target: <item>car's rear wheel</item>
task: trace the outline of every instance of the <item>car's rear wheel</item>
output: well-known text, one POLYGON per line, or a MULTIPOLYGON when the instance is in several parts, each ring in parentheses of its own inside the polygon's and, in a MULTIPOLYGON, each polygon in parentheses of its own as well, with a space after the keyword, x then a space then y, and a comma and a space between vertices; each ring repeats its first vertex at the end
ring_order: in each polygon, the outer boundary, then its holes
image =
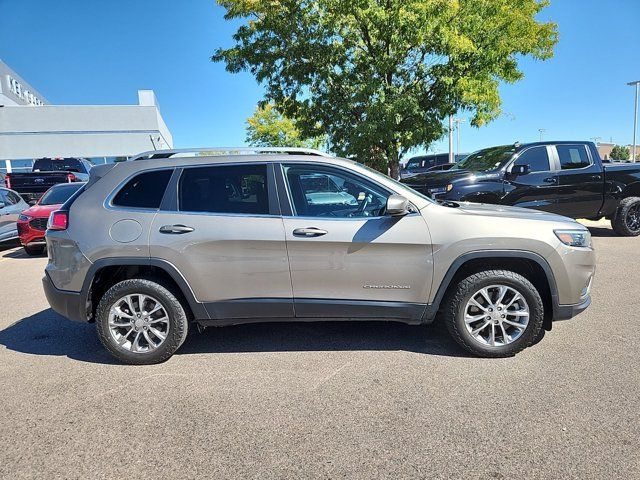
POLYGON ((611 221, 612 227, 616 233, 622 236, 636 236, 640 235, 640 197, 629 197, 622 200, 619 205, 615 215, 611 221))
POLYGON ((447 298, 444 309, 446 326, 453 337, 462 347, 474 354, 485 357, 502 357, 511 356, 536 342, 543 325, 544 307, 539 293, 530 281, 517 273, 505 270, 492 270, 477 273, 469 276, 460 282, 447 298))
POLYGON ((43 255, 46 247, 43 245, 24 245, 23 247, 26 253, 30 256, 36 256, 43 255))
POLYGON ((172 356, 185 340, 188 329, 188 320, 184 307, 172 292, 164 286, 148 279, 133 279, 120 282, 111 287, 103 296, 98 305, 96 313, 96 324, 99 337, 106 349, 122 362, 133 364, 153 364, 163 362, 172 356))

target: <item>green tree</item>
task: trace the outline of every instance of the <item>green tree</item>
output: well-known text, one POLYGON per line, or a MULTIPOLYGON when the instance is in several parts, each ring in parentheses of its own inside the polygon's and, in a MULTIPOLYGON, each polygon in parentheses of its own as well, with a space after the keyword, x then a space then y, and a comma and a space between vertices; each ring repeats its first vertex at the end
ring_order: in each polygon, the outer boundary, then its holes
POLYGON ((500 82, 514 83, 524 76, 518 68, 518 59, 527 55, 543 60, 552 56, 557 37, 556 24, 538 22, 535 17, 549 3, 545 0, 217 0, 226 10, 225 19, 244 21, 233 36, 234 44, 229 48, 219 48, 212 57, 212 61, 224 61, 229 72, 250 71, 265 87, 265 99, 274 102, 285 116, 296 119, 296 126, 308 137, 327 133, 332 151, 379 167, 397 178, 399 162, 410 148, 427 145, 445 134, 444 118, 460 110, 469 111, 474 126, 479 126, 500 115, 500 82))
POLYGON ((612 150, 610 154, 610 159, 615 160, 629 160, 630 158, 630 153, 628 148, 624 146, 620 145, 615 145, 612 150))
POLYGON ((311 138, 306 138, 297 126, 295 121, 282 115, 272 103, 266 103, 257 107, 252 117, 247 119, 246 138, 249 145, 256 147, 293 147, 320 148, 325 142, 324 138, 318 136, 311 138))

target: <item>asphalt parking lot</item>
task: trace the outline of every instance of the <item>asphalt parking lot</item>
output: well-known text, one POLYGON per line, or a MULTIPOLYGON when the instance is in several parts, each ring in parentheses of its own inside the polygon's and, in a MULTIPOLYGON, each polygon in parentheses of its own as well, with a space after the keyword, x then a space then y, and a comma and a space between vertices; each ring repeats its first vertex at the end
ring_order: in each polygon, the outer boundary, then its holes
POLYGON ((428 328, 389 323, 266 324, 228 327, 191 335, 180 351, 165 364, 146 367, 117 365, 99 344, 92 325, 74 324, 49 310, 40 283, 46 258, 28 258, 17 248, 0 251, 0 478, 194 478, 311 478, 531 478, 640 478, 640 238, 616 238, 607 227, 592 228, 599 261, 591 308, 573 320, 556 324, 540 343, 511 359, 487 360, 468 357, 437 325, 428 328))

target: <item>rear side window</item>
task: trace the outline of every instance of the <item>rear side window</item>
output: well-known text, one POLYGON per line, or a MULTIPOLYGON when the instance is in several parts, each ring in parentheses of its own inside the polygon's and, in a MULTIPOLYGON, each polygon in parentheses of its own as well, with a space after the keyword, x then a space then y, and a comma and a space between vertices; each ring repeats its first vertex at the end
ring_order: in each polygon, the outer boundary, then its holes
POLYGON ((549 158, 546 147, 535 147, 527 150, 515 161, 514 165, 529 165, 529 172, 542 172, 550 170, 550 165, 549 158))
POLYGON ((139 174, 129 180, 113 199, 112 204, 116 206, 152 209, 158 209, 160 205, 169 180, 172 174, 172 170, 159 170, 139 174))
POLYGON ((21 199, 20 199, 19 195, 13 192, 13 191, 8 190, 5 192, 9 204, 15 204, 19 203, 21 199))
POLYGON ((33 172, 40 171, 42 172, 47 171, 67 171, 77 173, 87 173, 86 169, 80 159, 72 158, 56 159, 44 158, 35 160, 33 167, 33 172))
POLYGON ((267 174, 266 165, 235 165, 231 166, 202 167, 185 169, 182 175, 179 186, 179 207, 180 211, 219 213, 250 214, 269 214, 269 203, 267 185, 267 174))
POLYGON ((559 158, 562 170, 582 168, 587 167, 591 165, 586 149, 586 145, 557 145, 556 148, 559 158))

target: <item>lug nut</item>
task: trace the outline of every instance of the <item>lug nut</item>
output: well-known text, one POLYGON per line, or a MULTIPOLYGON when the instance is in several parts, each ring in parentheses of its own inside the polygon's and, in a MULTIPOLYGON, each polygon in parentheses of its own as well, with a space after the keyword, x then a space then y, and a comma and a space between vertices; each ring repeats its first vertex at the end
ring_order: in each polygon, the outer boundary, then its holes
POLYGON ((501 318, 505 318, 505 317, 504 313, 502 316, 501 314, 501 318))

